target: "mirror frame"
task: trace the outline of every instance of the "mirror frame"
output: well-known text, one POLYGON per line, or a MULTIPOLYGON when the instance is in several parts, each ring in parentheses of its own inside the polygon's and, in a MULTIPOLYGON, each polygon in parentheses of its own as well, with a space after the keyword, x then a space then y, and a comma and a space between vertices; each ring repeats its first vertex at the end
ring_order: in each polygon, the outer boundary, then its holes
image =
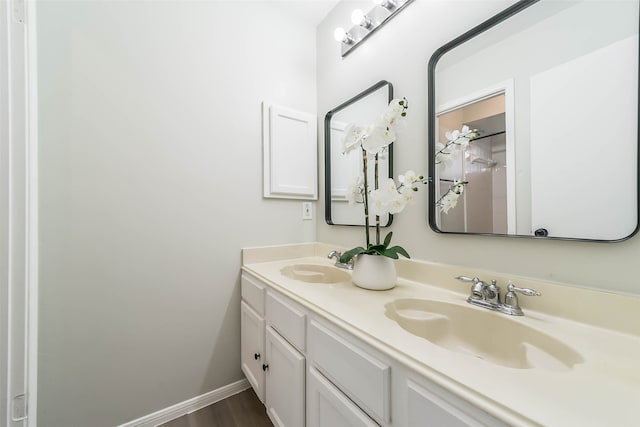
MULTIPOLYGON (((428 62, 428 98, 427 102, 428 112, 428 165, 431 175, 435 175, 436 165, 435 161, 436 127, 435 69, 438 61, 444 54, 458 46, 493 27, 542 0, 521 0, 447 43, 435 51, 428 62)), ((640 228, 640 72, 638 78, 638 118, 636 126, 638 130, 638 145, 636 162, 637 166, 636 180, 637 180, 636 226, 632 233, 620 239, 606 240, 551 236, 539 236, 518 234, 482 233, 455 231, 444 231, 438 228, 436 210, 436 195, 435 180, 431 179, 428 185, 429 191, 428 221, 431 229, 440 234, 471 235, 502 237, 529 238, 547 240, 556 240, 611 243, 628 240, 636 234, 640 228)))
MULTIPOLYGON (((325 143, 324 147, 325 173, 324 181, 325 185, 325 220, 328 225, 339 225, 364 227, 364 225, 358 224, 337 224, 333 222, 331 211, 331 143, 331 120, 333 115, 371 94, 385 86, 388 86, 388 97, 387 104, 393 100, 393 85, 386 80, 382 80, 368 88, 326 113, 324 123, 324 139, 325 143)), ((388 166, 389 178, 393 178, 393 142, 388 148, 388 166)), ((388 222, 380 226, 387 227, 393 223, 393 215, 389 214, 388 222)))

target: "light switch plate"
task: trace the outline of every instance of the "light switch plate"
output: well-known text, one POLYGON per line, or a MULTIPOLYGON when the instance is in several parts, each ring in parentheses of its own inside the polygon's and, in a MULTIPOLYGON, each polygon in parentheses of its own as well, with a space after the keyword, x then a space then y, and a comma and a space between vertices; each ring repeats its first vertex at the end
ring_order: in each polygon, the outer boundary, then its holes
POLYGON ((312 209, 312 203, 310 202, 303 202, 302 205, 302 219, 305 220, 310 220, 313 218, 312 209))

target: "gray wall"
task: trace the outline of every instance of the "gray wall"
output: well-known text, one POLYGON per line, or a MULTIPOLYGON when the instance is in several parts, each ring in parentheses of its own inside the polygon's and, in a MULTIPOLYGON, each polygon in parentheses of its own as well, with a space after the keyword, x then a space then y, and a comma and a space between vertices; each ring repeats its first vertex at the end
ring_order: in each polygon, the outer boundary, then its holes
POLYGON ((244 378, 240 370, 239 272, 241 247, 315 240, 315 222, 301 220, 301 201, 262 200, 261 107, 262 99, 315 114, 315 27, 291 17, 291 2, 89 1, 47 1, 38 4, 41 240, 38 424, 45 427, 111 426, 132 420, 244 378))
MULTIPOLYGON (((340 57, 338 44, 330 37, 336 26, 348 27, 351 10, 357 6, 367 10, 371 7, 369 1, 341 2, 318 27, 318 113, 323 114, 376 81, 385 79, 393 83, 395 96, 407 96, 410 105, 406 126, 394 147, 395 171, 402 173, 409 168, 427 174, 427 63, 434 50, 516 1, 433 1, 417 0, 345 58, 340 57)), ((395 217, 392 228, 394 243, 404 246, 414 258, 561 282, 606 290, 640 294, 640 286, 637 279, 640 269, 637 259, 640 252, 640 236, 616 244, 532 240, 494 237, 452 236, 435 234, 427 225, 427 191, 422 191, 417 197, 417 203, 395 217)), ((361 245, 365 239, 362 228, 331 226, 318 222, 318 241, 349 246, 361 245)))

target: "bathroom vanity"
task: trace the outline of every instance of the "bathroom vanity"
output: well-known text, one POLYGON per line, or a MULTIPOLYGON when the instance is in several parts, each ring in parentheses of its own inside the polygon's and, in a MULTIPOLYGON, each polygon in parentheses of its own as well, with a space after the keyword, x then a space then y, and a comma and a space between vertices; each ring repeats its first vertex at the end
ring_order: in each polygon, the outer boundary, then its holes
POLYGON ((496 280, 504 287, 508 279, 497 274, 409 260, 397 261, 399 284, 390 291, 367 291, 352 285, 349 272, 335 267, 325 255, 335 248, 322 243, 243 249, 242 286, 242 369, 276 426, 503 426, 634 425, 640 419, 635 412, 640 394, 640 325, 636 318, 640 308, 640 298, 594 291, 514 277, 508 277, 519 285, 538 289, 543 296, 521 301, 525 316, 511 316, 466 304, 469 287, 453 278, 461 274, 496 280))

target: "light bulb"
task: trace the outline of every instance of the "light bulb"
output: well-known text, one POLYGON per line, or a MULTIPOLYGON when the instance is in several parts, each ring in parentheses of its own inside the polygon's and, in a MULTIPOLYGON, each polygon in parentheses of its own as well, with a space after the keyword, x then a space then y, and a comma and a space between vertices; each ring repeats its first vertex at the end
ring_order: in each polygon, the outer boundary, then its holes
POLYGON ((396 6, 396 2, 393 0, 373 0, 373 3, 377 5, 380 5, 385 8, 390 9, 394 8, 396 6))
POLYGON ((346 36, 346 31, 341 27, 339 27, 334 30, 334 39, 339 42, 343 42, 345 40, 346 36))
POLYGON ((351 19, 352 23, 355 25, 361 25, 365 22, 365 17, 364 12, 360 9, 356 9, 352 12, 351 19))

